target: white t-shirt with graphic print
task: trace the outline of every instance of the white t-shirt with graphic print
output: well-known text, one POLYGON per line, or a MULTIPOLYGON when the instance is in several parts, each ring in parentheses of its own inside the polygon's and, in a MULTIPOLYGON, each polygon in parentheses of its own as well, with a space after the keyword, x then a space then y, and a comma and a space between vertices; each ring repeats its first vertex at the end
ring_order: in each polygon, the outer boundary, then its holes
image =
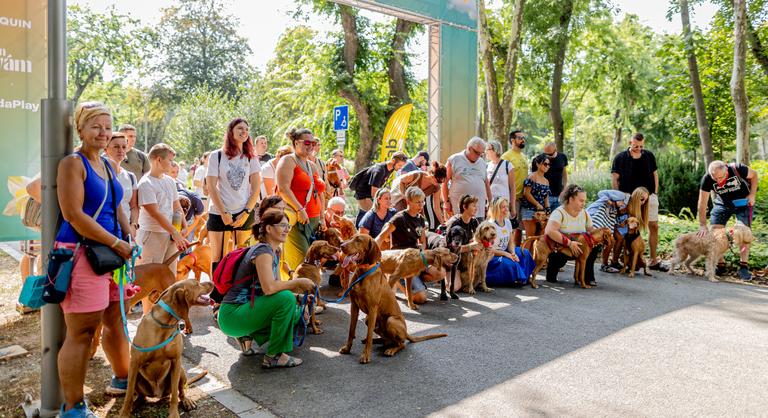
POLYGON ((493 223, 496 229, 497 236, 494 245, 494 249, 502 251, 507 251, 508 249, 511 236, 513 230, 510 219, 506 218, 503 226, 499 226, 494 220, 493 223))
MULTIPOLYGON (((247 157, 241 155, 230 160, 221 150, 210 153, 208 164, 207 177, 218 177, 217 189, 224 206, 225 211, 231 214, 235 214, 245 209, 246 204, 251 194, 250 175, 254 173, 261 173, 261 167, 258 158, 253 158, 249 161, 247 157), (219 153, 221 154, 220 163, 219 162, 219 153)), ((222 215, 215 205, 211 204, 209 208, 209 213, 218 215, 222 215)))

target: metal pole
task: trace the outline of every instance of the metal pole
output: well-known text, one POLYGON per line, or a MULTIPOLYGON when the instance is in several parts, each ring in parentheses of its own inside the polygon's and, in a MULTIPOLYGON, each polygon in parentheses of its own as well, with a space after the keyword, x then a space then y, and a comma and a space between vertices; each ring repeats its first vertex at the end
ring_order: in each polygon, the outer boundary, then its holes
MULTIPOLYGON (((58 163, 63 157, 72 152, 72 105, 66 98, 66 65, 67 61, 66 40, 66 0, 48 0, 48 99, 42 100, 41 139, 41 149, 42 155, 41 170, 43 210, 42 217, 42 256, 47 268, 47 257, 55 238, 57 222, 60 212, 56 189, 56 179, 58 163)), ((40 417, 51 417, 57 414, 63 399, 58 372, 58 354, 64 339, 66 329, 61 309, 58 304, 47 304, 42 309, 41 325, 42 343, 41 376, 41 398, 40 417)))

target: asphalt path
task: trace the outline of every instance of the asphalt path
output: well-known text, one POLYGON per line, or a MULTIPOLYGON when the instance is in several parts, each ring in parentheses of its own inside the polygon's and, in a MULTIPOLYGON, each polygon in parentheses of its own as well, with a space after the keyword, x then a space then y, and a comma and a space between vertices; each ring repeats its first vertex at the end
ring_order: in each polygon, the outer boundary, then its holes
POLYGON ((711 283, 699 277, 656 273, 654 278, 633 278, 597 272, 598 288, 588 289, 573 288, 570 266, 555 286, 539 280, 540 288, 505 288, 439 303, 433 290, 429 302, 416 313, 402 306, 411 335, 446 332, 448 337, 409 345, 394 358, 385 357, 375 348, 370 365, 358 364, 365 324, 358 320, 357 336, 351 356, 337 353, 346 338, 349 320, 349 302, 331 306, 322 316, 324 335, 311 335, 293 354, 305 360, 300 367, 283 370, 261 370, 261 356, 241 357, 235 340, 224 337, 215 325, 208 310, 196 309, 191 313, 196 333, 185 340, 185 356, 278 416, 309 417, 527 416, 768 416, 768 289, 732 283, 711 283))

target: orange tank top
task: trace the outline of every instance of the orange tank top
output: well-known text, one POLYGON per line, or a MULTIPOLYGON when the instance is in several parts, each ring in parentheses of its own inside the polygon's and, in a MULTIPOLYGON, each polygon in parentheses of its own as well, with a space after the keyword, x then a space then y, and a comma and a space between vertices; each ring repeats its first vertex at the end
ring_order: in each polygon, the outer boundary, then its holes
MULTIPOLYGON (((307 199, 307 194, 310 188, 310 179, 308 174, 302 169, 297 161, 293 172, 293 176, 290 187, 300 205, 303 206, 307 199)), ((319 178, 319 174, 314 170, 312 170, 315 184, 312 197, 307 204, 305 209, 308 217, 313 218, 320 217, 322 213, 322 209, 320 203, 319 195, 325 191, 326 186, 324 182, 319 178)))

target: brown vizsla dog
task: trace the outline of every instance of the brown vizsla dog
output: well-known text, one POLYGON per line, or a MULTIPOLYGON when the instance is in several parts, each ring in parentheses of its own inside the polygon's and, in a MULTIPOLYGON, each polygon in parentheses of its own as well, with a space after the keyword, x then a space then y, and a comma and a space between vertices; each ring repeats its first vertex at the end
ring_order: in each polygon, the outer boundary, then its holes
POLYGON ((523 245, 523 248, 532 248, 531 252, 536 266, 530 277, 530 283, 533 288, 538 288, 536 281, 536 277, 539 271, 546 265, 550 253, 555 252, 560 252, 565 255, 575 259, 574 279, 583 289, 592 287, 585 283, 585 276, 586 260, 593 248, 602 243, 608 246, 613 246, 613 239, 612 232, 607 228, 599 228, 591 233, 579 234, 571 239, 578 242, 582 252, 578 257, 574 257, 570 249, 552 241, 547 235, 536 236, 528 238, 523 245), (585 237, 587 234, 589 238, 585 237))
MULTIPOLYGON (((404 348, 406 340, 412 343, 447 336, 447 334, 437 334, 415 337, 408 334, 405 319, 396 300, 395 295, 380 267, 371 272, 352 288, 350 292, 351 305, 350 310, 350 325, 348 337, 346 343, 339 351, 343 354, 349 354, 355 337, 355 332, 360 309, 366 314, 367 334, 365 340, 365 346, 359 362, 365 364, 370 362, 374 331, 382 338, 378 341, 383 343, 385 348, 384 356, 393 356, 404 348)), ((359 254, 358 266, 354 276, 355 280, 376 266, 381 260, 381 252, 373 238, 367 235, 358 235, 342 244, 342 252, 346 255, 359 254)))
MULTIPOLYGON (((293 280, 300 277, 311 279, 317 286, 320 286, 321 278, 321 266, 328 260, 336 257, 339 249, 330 245, 327 241, 317 240, 312 243, 307 252, 306 256, 300 265, 291 274, 293 280)), ((313 334, 320 334, 323 332, 319 327, 322 323, 315 318, 315 308, 310 313, 310 329, 313 334)), ((325 306, 325 303, 319 299, 313 307, 321 306, 325 306)))
MULTIPOLYGON (((168 417, 179 417, 179 402, 186 411, 195 408, 195 403, 184 395, 187 377, 182 365, 183 338, 179 333, 171 342, 159 349, 149 352, 142 352, 132 346, 128 378, 128 385, 124 404, 120 412, 121 417, 130 417, 136 397, 150 397, 157 398, 170 397, 168 417)), ((194 306, 208 306, 210 301, 207 295, 214 288, 211 282, 199 283, 193 279, 187 279, 179 282, 168 288, 160 297, 187 325, 184 332, 191 334, 192 330, 189 321, 189 309, 194 306)), ((151 347, 159 344, 171 337, 179 321, 159 305, 155 305, 149 315, 144 316, 138 327, 133 343, 140 347, 151 347)))
POLYGON ((382 252, 381 261, 381 270, 387 276, 390 286, 394 287, 401 279, 405 279, 406 283, 404 290, 406 296, 408 307, 413 310, 418 310, 418 306, 413 301, 413 296, 411 292, 411 284, 414 277, 419 275, 426 270, 430 265, 442 270, 442 276, 445 277, 445 272, 446 266, 449 270, 451 265, 458 261, 458 256, 452 253, 446 248, 438 248, 433 250, 406 249, 396 250, 387 250, 382 252))
POLYGON ((549 214, 544 210, 540 211, 536 210, 534 214, 533 220, 536 221, 536 229, 534 235, 538 235, 543 234, 549 218, 549 214))
POLYGON ((179 281, 187 278, 190 271, 194 271, 196 281, 200 281, 202 273, 211 274, 212 259, 211 248, 209 244, 200 244, 193 249, 193 251, 183 258, 178 261, 177 266, 176 280, 179 281))
MULTIPOLYGON (((136 281, 133 283, 141 289, 126 302, 126 313, 130 312, 132 307, 145 297, 148 298, 146 302, 148 305, 154 302, 160 293, 177 281, 176 277, 169 266, 181 252, 179 251, 170 257, 162 263, 152 263, 134 267, 136 281)), ((90 358, 94 357, 100 344, 102 328, 101 322, 96 329, 91 343, 90 358)), ((190 245, 197 245, 196 241, 190 245)))
MULTIPOLYGON (((126 309, 129 313, 131 308, 142 299, 148 298, 142 302, 152 304, 163 291, 172 285, 177 281, 176 273, 171 271, 170 265, 182 251, 178 251, 161 263, 152 263, 135 266, 135 280, 134 284, 141 288, 131 299, 126 302, 126 309)), ((200 243, 197 241, 190 244, 191 247, 200 243)), ((148 312, 148 307, 145 307, 145 312, 148 312)))
POLYGON ((627 221, 628 231, 624 238, 624 251, 623 262, 624 266, 620 272, 622 274, 629 270, 629 277, 633 278, 637 269, 641 267, 645 276, 652 276, 647 271, 647 266, 643 258, 643 254, 645 250, 645 243, 639 231, 639 222, 637 218, 633 217, 629 217, 627 221))
POLYGON ((342 240, 348 240, 358 233, 357 227, 356 229, 354 222, 344 217, 333 214, 334 221, 338 224, 338 228, 341 234, 342 240))

